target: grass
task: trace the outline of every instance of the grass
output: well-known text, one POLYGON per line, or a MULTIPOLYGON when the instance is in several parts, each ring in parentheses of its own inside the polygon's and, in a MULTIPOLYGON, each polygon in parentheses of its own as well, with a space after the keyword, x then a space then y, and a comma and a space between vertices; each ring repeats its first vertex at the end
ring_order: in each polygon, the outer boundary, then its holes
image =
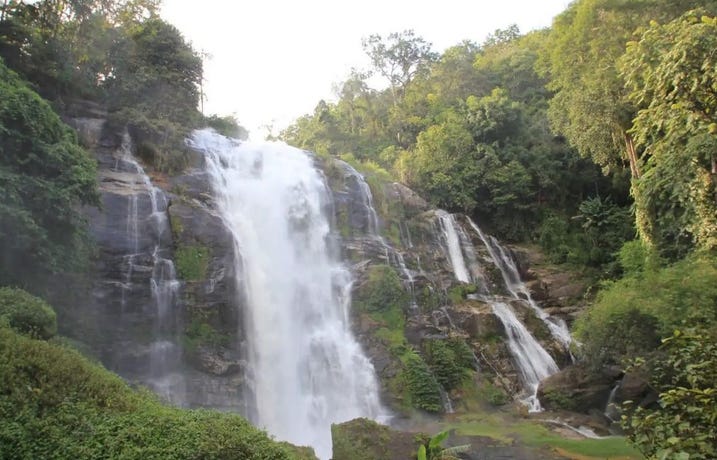
POLYGON ((459 417, 457 422, 448 424, 445 429, 455 429, 457 435, 489 437, 501 443, 508 444, 517 443, 529 446, 540 447, 549 447, 555 450, 559 454, 574 460, 596 460, 600 459, 627 460, 640 460, 644 457, 622 437, 608 437, 600 439, 571 439, 565 438, 551 431, 543 425, 533 421, 514 419, 503 413, 497 413, 472 414, 459 417))

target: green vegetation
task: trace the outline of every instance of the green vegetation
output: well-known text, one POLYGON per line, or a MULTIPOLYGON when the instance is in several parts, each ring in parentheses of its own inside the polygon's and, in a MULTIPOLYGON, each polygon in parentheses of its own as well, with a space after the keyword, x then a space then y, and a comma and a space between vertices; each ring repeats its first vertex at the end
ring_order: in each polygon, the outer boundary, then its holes
POLYGON ((470 349, 461 338, 451 338, 444 340, 439 339, 427 340, 422 344, 428 365, 436 379, 447 392, 459 387, 473 372, 473 356, 470 349))
POLYGON ((164 406, 147 392, 133 391, 117 376, 90 362, 78 353, 64 347, 22 336, 0 325, 0 384, 4 390, 0 396, 0 457, 23 459, 111 458, 124 459, 164 458, 171 459, 207 458, 224 459, 272 459, 295 458, 287 450, 274 442, 239 416, 203 410, 183 410, 164 406))
POLYGON ((0 260, 0 285, 32 285, 39 275, 83 268, 88 252, 84 226, 77 209, 80 205, 97 205, 95 161, 78 144, 74 132, 62 122, 49 106, 0 60, 0 179, 3 197, 0 201, 0 252, 4 255, 0 260))
POLYGON ((194 317, 187 327, 185 327, 183 345, 187 351, 194 352, 201 347, 204 346, 215 348, 228 345, 231 337, 216 330, 212 325, 207 322, 202 321, 194 317))
MULTIPOLYGON (((717 455, 717 337, 713 334, 693 330, 685 333, 678 331, 665 340, 661 349, 663 354, 652 362, 652 384, 660 394, 660 407, 638 407, 634 404, 627 404, 630 411, 623 419, 623 425, 632 441, 650 458, 701 459, 712 459, 717 455)), ((646 366, 645 361, 638 361, 637 366, 646 366)))
POLYGON ((209 125, 224 133, 241 137, 247 133, 232 118, 212 116, 205 120, 198 109, 203 72, 202 59, 176 28, 159 18, 159 0, 108 0, 101 2, 85 0, 59 3, 53 0, 41 0, 33 2, 17 1, 4 2, 0 8, 0 54, 8 66, 30 82, 42 96, 52 101, 60 111, 71 110, 72 102, 79 99, 96 102, 108 109, 111 122, 119 127, 128 126, 143 159, 158 170, 176 172, 186 167, 189 157, 182 141, 191 129, 209 125))
POLYGON ((332 425, 331 430, 333 449, 333 458, 345 460, 363 460, 368 458, 379 460, 393 460, 389 446, 392 434, 390 428, 367 419, 358 419, 345 423, 332 425))
POLYGON ((56 315, 53 309, 44 301, 20 289, 4 287, 0 289, 0 321, 6 321, 8 326, 20 333, 41 339, 48 339, 53 337, 57 331, 57 326, 56 315))
POLYGON ((208 248, 197 245, 192 246, 181 246, 175 250, 174 255, 178 277, 186 281, 200 281, 206 279, 210 256, 208 248))
POLYGON ((443 447, 442 445, 449 435, 449 431, 443 431, 433 436, 425 443, 420 446, 417 452, 417 460, 458 460, 457 454, 468 452, 470 449, 470 445, 464 445, 447 448, 443 447))
POLYGON ((582 351, 586 360, 597 368, 607 364, 620 364, 627 358, 643 355, 653 350, 659 345, 661 337, 669 336, 674 329, 700 324, 709 327, 717 326, 717 287, 714 282, 717 277, 717 264, 713 258, 705 255, 691 257, 667 267, 638 272, 605 286, 599 294, 595 305, 576 322, 576 334, 583 343, 582 351))
POLYGON ((505 414, 499 413, 483 414, 461 416, 457 422, 445 424, 444 429, 454 429, 457 435, 472 436, 486 436, 505 444, 519 443, 538 448, 550 448, 569 458, 578 458, 582 460, 600 460, 608 458, 631 459, 638 460, 644 457, 622 437, 611 437, 600 439, 568 439, 533 421, 514 419, 505 414))

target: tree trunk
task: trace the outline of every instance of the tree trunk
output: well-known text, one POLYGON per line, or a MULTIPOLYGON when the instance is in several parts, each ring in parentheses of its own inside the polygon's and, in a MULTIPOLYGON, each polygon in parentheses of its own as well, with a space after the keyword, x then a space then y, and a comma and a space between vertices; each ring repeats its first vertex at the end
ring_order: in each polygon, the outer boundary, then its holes
POLYGON ((632 178, 639 179, 641 175, 638 159, 632 137, 629 133, 623 133, 624 139, 632 177, 632 178))

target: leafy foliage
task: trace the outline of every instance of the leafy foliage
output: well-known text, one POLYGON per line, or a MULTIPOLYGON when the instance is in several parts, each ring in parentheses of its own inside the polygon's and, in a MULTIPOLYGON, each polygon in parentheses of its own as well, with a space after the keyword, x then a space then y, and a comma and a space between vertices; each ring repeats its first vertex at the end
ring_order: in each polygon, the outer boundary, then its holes
POLYGON ((717 341, 713 332, 689 330, 684 332, 677 330, 672 336, 664 340, 661 349, 662 353, 652 364, 652 384, 659 393, 659 407, 627 407, 635 409, 623 417, 623 425, 630 439, 648 458, 701 459, 714 458, 717 454, 717 389, 715 385, 717 378, 717 341))
POLYGON ((0 180, 3 184, 0 205, 0 284, 27 284, 39 274, 81 267, 88 248, 83 238, 84 226, 77 209, 80 205, 98 205, 95 179, 96 171, 95 161, 78 145, 75 135, 60 119, 45 102, 0 61, 0 180))
POLYGON ((717 266, 710 256, 696 256, 666 267, 641 271, 609 284, 599 293, 596 303, 576 322, 575 331, 583 346, 582 352, 586 360, 596 369, 605 364, 621 364, 627 359, 647 354, 656 349, 661 337, 669 335, 672 329, 698 324, 708 325, 717 324, 717 287, 713 284, 717 273, 717 266))
POLYGON ((0 288, 0 320, 6 320, 9 326, 18 332, 35 338, 48 339, 54 336, 57 331, 57 326, 56 315, 53 309, 44 301, 20 289, 5 287, 0 288))
POLYGON ((200 281, 206 279, 209 261, 209 249, 203 246, 180 246, 174 253, 176 264, 177 273, 182 280, 189 281, 200 281))
POLYGON ((629 99, 642 108, 635 118, 632 130, 637 146, 645 150, 644 174, 635 186, 636 208, 638 212, 638 228, 645 241, 654 245, 667 257, 683 257, 693 244, 703 248, 717 247, 717 189, 715 185, 717 170, 717 114, 717 59, 713 53, 717 43, 717 18, 706 16, 706 10, 690 11, 676 20, 661 25, 654 22, 641 34, 639 41, 630 42, 621 63, 622 71, 630 90, 629 99))
POLYGON ((288 459, 294 457, 285 448, 275 443, 239 416, 203 410, 183 410, 162 405, 148 393, 132 391, 120 378, 89 362, 76 352, 44 342, 23 337, 4 327, 0 327, 0 384, 4 390, 0 396, 0 457, 24 459, 106 458, 129 459, 160 458, 175 459, 204 458, 227 459, 288 459))

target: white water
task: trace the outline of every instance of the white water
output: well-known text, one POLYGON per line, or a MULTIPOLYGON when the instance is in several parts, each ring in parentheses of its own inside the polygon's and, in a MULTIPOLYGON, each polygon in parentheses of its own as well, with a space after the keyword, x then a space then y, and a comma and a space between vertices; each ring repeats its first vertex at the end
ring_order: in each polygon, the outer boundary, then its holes
MULTIPOLYGON (((132 185, 147 192, 150 202, 150 213, 147 218, 153 241, 152 262, 150 284, 154 320, 152 325, 153 341, 149 346, 149 372, 146 383, 160 396, 176 405, 185 405, 185 383, 181 373, 182 351, 176 340, 176 314, 174 310, 177 304, 180 284, 176 277, 174 265, 171 259, 164 257, 162 246, 169 242, 162 239, 170 234, 167 212, 167 201, 163 192, 152 184, 150 179, 143 168, 132 155, 130 136, 126 132, 123 137, 121 158, 117 159, 116 169, 122 161, 122 166, 138 176, 139 180, 132 185)), ((140 237, 139 195, 135 193, 128 197, 128 207, 126 231, 134 252, 123 258, 127 265, 125 274, 126 288, 130 289, 132 274, 135 269, 135 259, 140 253, 139 243, 140 237)), ((122 306, 125 306, 125 289, 122 293, 122 306)))
MULTIPOLYGON (((379 222, 377 214, 373 205, 373 199, 370 187, 363 176, 354 168, 349 164, 341 160, 337 160, 348 174, 355 178, 360 188, 362 202, 366 210, 368 223, 366 231, 368 236, 379 244, 384 250, 388 264, 393 264, 398 268, 402 275, 402 279, 411 299, 411 308, 417 308, 415 293, 415 280, 411 271, 407 267, 403 255, 386 241, 379 233, 379 222)), ((408 245, 411 247, 410 235, 406 226, 406 232, 408 236, 408 245)))
POLYGON ((559 369, 554 360, 534 338, 526 328, 518 319, 510 306, 502 302, 494 301, 490 303, 494 312, 501 321, 505 328, 508 336, 508 346, 515 360, 525 386, 531 394, 526 401, 529 406, 530 411, 540 411, 541 407, 536 395, 540 381, 557 372, 559 369))
MULTIPOLYGON (((330 196, 322 176, 304 152, 278 143, 252 144, 233 141, 208 130, 194 132, 191 144, 206 154, 207 167, 223 218, 233 233, 237 252, 237 274, 248 304, 244 312, 248 347, 248 358, 253 376, 253 392, 256 398, 257 424, 278 438, 299 445, 311 445, 321 459, 331 458, 330 425, 359 417, 378 418, 383 413, 378 396, 378 387, 373 367, 350 332, 347 311, 350 305, 350 273, 330 250, 331 228, 324 209, 329 205, 330 196)), ((370 224, 374 229, 378 220, 373 219, 370 224)))
MULTIPOLYGON (((493 311, 505 328, 508 341, 508 346, 519 372, 524 386, 529 395, 525 401, 533 412, 542 410, 537 395, 537 391, 540 381, 557 372, 559 368, 553 359, 516 316, 511 306, 494 295, 485 294, 478 296, 490 304, 493 311)), ((469 219, 470 224, 487 248, 493 262, 500 270, 508 291, 513 298, 527 302, 549 326, 554 324, 548 317, 532 300, 528 290, 521 280, 514 262, 505 249, 494 239, 488 240, 477 225, 469 219)), ((448 252, 456 279, 462 282, 471 282, 461 247, 456 221, 453 216, 444 212, 439 212, 438 215, 447 245, 448 252)), ((570 334, 565 329, 568 339, 570 334)), ((562 335, 555 337, 561 339, 562 335)))
POLYGON ((448 250, 449 259, 452 265, 453 271, 456 278, 459 282, 471 283, 471 277, 464 259, 458 234, 456 230, 456 223, 453 215, 441 210, 437 212, 443 236, 448 250))
POLYGON ((565 348, 567 352, 573 339, 564 320, 552 317, 543 311, 535 302, 532 298, 529 291, 521 279, 516 265, 513 259, 507 250, 492 236, 486 237, 478 226, 468 217, 469 223, 484 244, 495 264, 499 268, 506 287, 513 298, 526 301, 531 308, 536 314, 546 325, 554 338, 558 340, 565 348))

